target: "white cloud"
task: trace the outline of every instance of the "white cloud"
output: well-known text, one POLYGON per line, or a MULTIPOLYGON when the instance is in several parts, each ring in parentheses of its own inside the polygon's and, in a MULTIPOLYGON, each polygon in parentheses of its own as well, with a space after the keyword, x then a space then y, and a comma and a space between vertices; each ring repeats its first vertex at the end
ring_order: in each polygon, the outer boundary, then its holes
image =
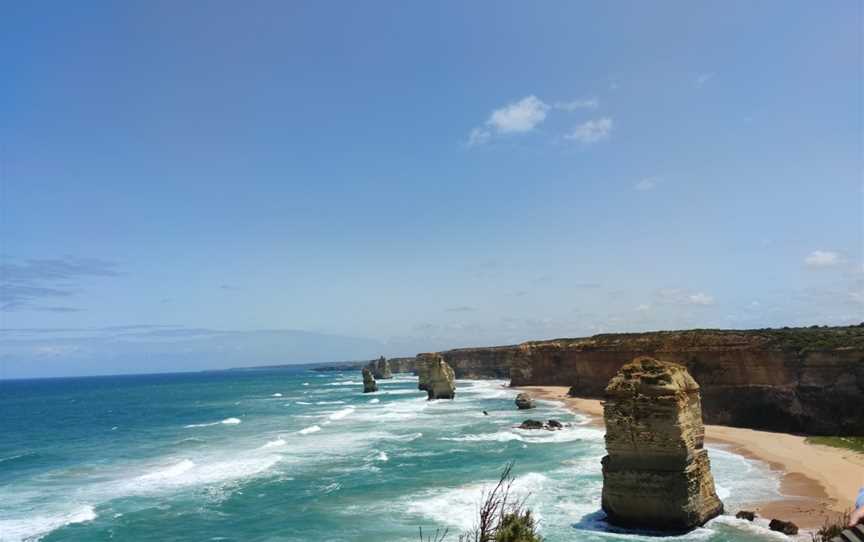
POLYGON ((710 80, 716 75, 712 72, 703 73, 697 74, 694 83, 697 88, 701 88, 710 80))
POLYGON ((805 264, 810 267, 831 267, 840 264, 843 260, 839 253, 832 251, 815 250, 805 257, 805 264))
POLYGON ((567 139, 574 140, 583 143, 594 143, 606 139, 610 136, 613 126, 613 119, 606 117, 594 120, 590 120, 575 127, 573 132, 564 136, 567 139))
POLYGON ((715 301, 713 297, 702 292, 699 292, 688 296, 688 301, 690 304, 701 305, 713 305, 715 301))
POLYGON ((544 121, 550 108, 551 107, 533 95, 531 95, 493 111, 484 125, 473 129, 468 138, 468 146, 482 145, 489 141, 493 134, 506 134, 530 132, 537 126, 544 121))
POLYGON ((553 108, 569 112, 575 111, 581 109, 596 109, 599 105, 599 101, 595 98, 588 99, 579 99, 566 102, 556 102, 553 108))
POLYGON ((486 124, 494 129, 499 133, 517 133, 530 131, 545 120, 549 106, 535 96, 531 95, 492 112, 486 124))
POLYGON ((659 179, 655 178, 644 178, 638 182, 634 185, 634 189, 638 191, 649 191, 655 189, 659 183, 659 179))

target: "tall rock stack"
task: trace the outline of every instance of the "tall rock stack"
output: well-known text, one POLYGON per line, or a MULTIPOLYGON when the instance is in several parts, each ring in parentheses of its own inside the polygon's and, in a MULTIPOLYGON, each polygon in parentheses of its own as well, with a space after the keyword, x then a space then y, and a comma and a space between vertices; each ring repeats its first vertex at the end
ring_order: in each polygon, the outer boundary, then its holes
POLYGON ((431 362, 442 357, 436 353, 421 353, 416 356, 417 361, 416 368, 418 379, 418 390, 427 391, 428 389, 429 366, 431 362))
POLYGON ((628 527, 647 528, 684 532, 701 525, 723 512, 723 505, 716 494, 707 451, 703 448, 704 434, 699 386, 683 366, 646 357, 639 357, 624 366, 610 381, 605 391, 604 416, 606 427, 606 446, 608 455, 602 459, 604 481, 601 504, 610 523, 628 527))
POLYGON ((362 371, 363 381, 363 393, 370 393, 378 391, 378 386, 371 370, 367 367, 363 367, 362 371))
POLYGON ((376 360, 371 361, 369 365, 374 377, 379 380, 392 378, 390 366, 387 360, 383 355, 376 360))
POLYGON ((440 354, 434 354, 427 360, 426 377, 426 385, 427 397, 429 400, 438 399, 453 399, 455 396, 455 372, 444 360, 440 354))

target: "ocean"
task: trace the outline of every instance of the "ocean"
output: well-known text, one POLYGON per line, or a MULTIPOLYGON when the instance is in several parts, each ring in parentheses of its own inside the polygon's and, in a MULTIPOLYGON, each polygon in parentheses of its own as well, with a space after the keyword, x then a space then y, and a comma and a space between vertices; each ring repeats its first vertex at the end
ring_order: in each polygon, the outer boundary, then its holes
MULTIPOLYGON (((517 411, 513 402, 516 393, 502 381, 457 381, 457 399, 429 402, 416 388, 416 378, 406 374, 379 382, 380 392, 363 395, 360 372, 320 373, 298 369, 283 369, 159 375, 0 381, 0 541, 297 541, 418 541, 419 526, 427 533, 448 528, 454 542, 460 532, 471 527, 482 490, 495 482, 504 464, 514 460, 515 488, 540 520, 541 531, 548 542, 657 540, 648 534, 613 530, 604 522, 600 506, 603 432, 555 402, 540 401, 533 412, 517 411), (514 427, 527 417, 559 420, 570 425, 557 432, 520 430, 514 427)), ((743 503, 779 497, 779 479, 766 465, 717 448, 709 448, 718 492, 732 513, 743 503)), ((778 534, 727 515, 674 540, 716 542, 777 540, 778 534)))

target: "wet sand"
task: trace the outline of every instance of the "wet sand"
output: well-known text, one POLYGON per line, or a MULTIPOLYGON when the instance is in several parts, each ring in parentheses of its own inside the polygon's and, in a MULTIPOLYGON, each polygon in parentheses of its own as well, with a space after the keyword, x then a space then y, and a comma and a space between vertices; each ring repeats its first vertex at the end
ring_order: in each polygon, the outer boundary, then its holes
MULTIPOLYGON (((706 425, 706 442, 724 445, 728 449, 746 457, 763 461, 781 475, 781 490, 786 498, 778 501, 750 503, 747 508, 756 511, 761 517, 791 520, 805 530, 820 527, 828 517, 834 517, 840 512, 851 509, 860 487, 864 486, 864 455, 849 450, 807 443, 805 437, 794 435, 723 426, 706 425)), ((526 386, 517 389, 529 391, 537 398, 564 402, 572 410, 589 416, 594 424, 603 426, 603 408, 600 400, 567 397, 568 388, 561 386, 526 386)))

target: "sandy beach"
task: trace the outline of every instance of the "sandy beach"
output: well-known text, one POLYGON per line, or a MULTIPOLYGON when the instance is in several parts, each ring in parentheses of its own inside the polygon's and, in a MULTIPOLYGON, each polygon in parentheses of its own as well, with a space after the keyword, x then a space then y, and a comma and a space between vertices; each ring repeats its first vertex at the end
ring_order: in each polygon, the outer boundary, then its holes
MULTIPOLYGON (((786 498, 778 501, 753 503, 748 507, 763 517, 791 520, 804 529, 812 529, 821 526, 827 517, 852 508, 855 497, 860 487, 864 486, 864 455, 843 449, 807 443, 805 437, 794 435, 731 427, 706 425, 706 442, 721 444, 742 455, 763 461, 782 475, 781 490, 786 498)), ((568 388, 561 386, 531 386, 518 388, 531 392, 538 399, 562 401, 574 411, 590 416, 594 424, 603 425, 603 408, 600 400, 567 397, 568 388)))

